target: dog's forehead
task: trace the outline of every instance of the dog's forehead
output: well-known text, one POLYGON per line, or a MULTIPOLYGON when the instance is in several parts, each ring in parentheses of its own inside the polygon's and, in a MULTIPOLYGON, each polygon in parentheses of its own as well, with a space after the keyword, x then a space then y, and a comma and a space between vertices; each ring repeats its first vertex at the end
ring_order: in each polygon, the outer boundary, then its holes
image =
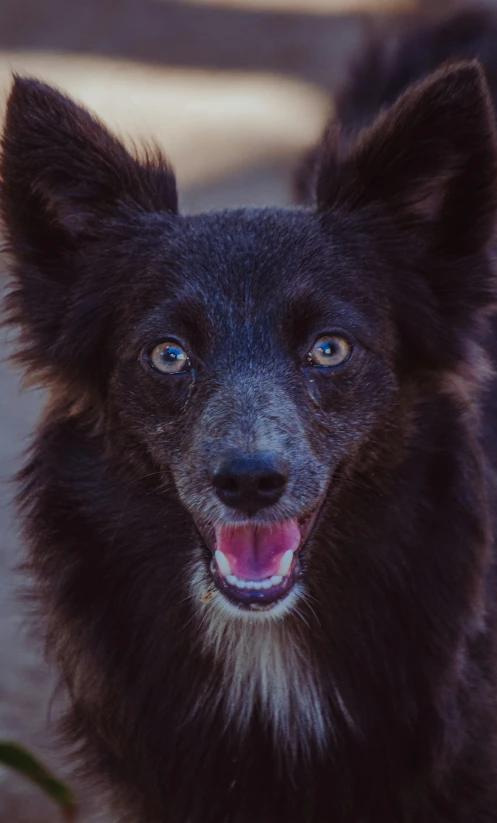
POLYGON ((369 272, 363 270, 362 261, 351 250, 346 226, 338 220, 324 221, 321 215, 302 208, 230 210, 180 218, 173 236, 175 267, 177 276, 178 294, 184 285, 190 294, 195 289, 205 303, 242 299, 245 304, 261 305, 261 301, 270 300, 273 306, 306 291, 316 294, 322 292, 322 300, 347 299, 364 291, 364 276, 368 280, 369 272))
POLYGON ((124 312, 128 326, 148 334, 168 327, 178 335, 197 337, 200 328, 213 344, 219 337, 242 335, 245 345, 248 338, 271 340, 276 335, 293 334, 297 328, 304 329, 360 326, 367 332, 367 327, 379 330, 388 322, 388 300, 383 293, 381 281, 364 252, 364 243, 359 249, 354 242, 350 217, 333 220, 306 209, 269 209, 236 210, 182 217, 169 218, 157 244, 153 245, 146 275, 135 283, 137 299, 127 303, 124 312))
POLYGON ((360 308, 367 304, 369 314, 382 310, 383 300, 380 293, 373 309, 370 302, 373 292, 382 290, 365 251, 365 243, 358 249, 350 219, 333 218, 302 208, 236 209, 232 210, 182 217, 173 235, 177 296, 196 294, 200 302, 214 311, 224 311, 237 304, 246 311, 257 313, 260 308, 286 311, 289 301, 300 303, 309 295, 320 300, 324 306, 332 306, 337 300, 360 308))
POLYGON ((278 283, 282 278, 296 276, 326 263, 324 256, 333 256, 335 244, 332 235, 325 236, 318 219, 312 213, 295 209, 245 209, 220 212, 183 219, 181 229, 183 260, 187 268, 199 266, 203 277, 213 278, 219 282, 228 280, 235 284, 243 278, 252 280, 255 286, 257 281, 278 283))

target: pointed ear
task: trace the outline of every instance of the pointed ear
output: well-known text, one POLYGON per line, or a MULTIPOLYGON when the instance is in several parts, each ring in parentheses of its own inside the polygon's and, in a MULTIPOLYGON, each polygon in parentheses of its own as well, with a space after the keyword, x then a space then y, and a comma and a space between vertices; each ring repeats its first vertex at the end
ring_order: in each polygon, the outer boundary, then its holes
POLYGON ((148 239, 177 209, 175 176, 159 154, 139 161, 89 113, 57 91, 34 80, 16 78, 7 105, 0 163, 0 205, 8 251, 12 288, 7 300, 7 320, 20 330, 18 358, 27 368, 29 377, 46 381, 68 377, 67 384, 88 386, 97 383, 97 371, 104 372, 105 346, 118 306, 119 295, 127 288, 126 275, 138 256, 148 249, 148 239))
POLYGON ((174 175, 159 153, 140 162, 90 114, 58 91, 35 80, 16 77, 8 100, 2 143, 2 154, 0 163, 1 185, 1 208, 9 242, 14 254, 21 251, 39 258, 45 250, 52 256, 57 250, 57 245, 69 243, 92 231, 96 223, 106 216, 135 212, 158 211, 177 212, 177 201, 174 175))
POLYGON ((360 209, 375 203, 384 205, 392 216, 432 228, 435 242, 455 253, 470 253, 484 246, 493 234, 497 205, 497 156, 494 114, 484 75, 477 60, 446 65, 422 82, 412 85, 391 108, 382 113, 370 127, 361 133, 353 148, 343 160, 338 157, 334 131, 324 138, 317 180, 316 195, 318 209, 324 211, 337 206, 349 209, 360 209))

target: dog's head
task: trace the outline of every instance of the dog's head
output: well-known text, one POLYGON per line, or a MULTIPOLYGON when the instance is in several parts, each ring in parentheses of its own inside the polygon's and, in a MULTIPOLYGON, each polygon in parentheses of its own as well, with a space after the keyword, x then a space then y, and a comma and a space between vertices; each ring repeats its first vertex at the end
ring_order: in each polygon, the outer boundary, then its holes
POLYGON ((349 515, 335 502, 343 482, 382 482, 402 456, 412 415, 413 386, 427 376, 458 371, 478 318, 493 300, 493 285, 485 252, 493 232, 497 195, 497 178, 493 116, 481 71, 473 62, 446 68, 410 90, 365 132, 343 158, 329 135, 320 150, 314 209, 250 209, 191 216, 178 215, 174 173, 156 152, 138 161, 89 114, 56 91, 32 80, 16 79, 8 105, 2 154, 2 210, 13 267, 12 319, 21 326, 22 357, 29 373, 44 378, 67 411, 98 423, 113 461, 138 480, 150 474, 161 480, 158 492, 183 507, 199 535, 195 556, 189 559, 194 597, 212 597, 228 614, 283 615, 306 591, 306 575, 312 573, 313 537, 349 515))

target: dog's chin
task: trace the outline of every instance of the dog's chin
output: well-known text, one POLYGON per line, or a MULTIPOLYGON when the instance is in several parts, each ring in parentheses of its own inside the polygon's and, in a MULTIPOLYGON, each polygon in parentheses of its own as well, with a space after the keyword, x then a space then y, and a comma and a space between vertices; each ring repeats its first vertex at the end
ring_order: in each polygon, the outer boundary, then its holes
POLYGON ((219 522, 213 525, 197 526, 210 555, 209 572, 216 589, 232 606, 242 611, 265 612, 278 610, 293 595, 298 584, 302 579, 306 547, 321 509, 321 501, 312 511, 286 520, 265 522, 219 522), (262 542, 267 560, 266 564, 254 564, 251 570, 248 566, 241 569, 236 557, 226 550, 226 545, 237 544, 240 540, 262 542))

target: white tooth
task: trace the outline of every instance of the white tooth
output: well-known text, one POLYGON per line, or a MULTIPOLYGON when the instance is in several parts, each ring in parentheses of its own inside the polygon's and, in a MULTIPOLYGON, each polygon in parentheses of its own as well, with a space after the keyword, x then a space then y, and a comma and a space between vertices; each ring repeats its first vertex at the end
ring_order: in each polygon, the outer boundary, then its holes
POLYGON ((282 577, 279 575, 275 575, 270 578, 270 582, 271 586, 275 586, 280 584, 282 581, 282 577))
POLYGON ((246 588, 251 589, 255 588, 254 587, 254 583, 251 581, 245 581, 246 588))
POLYGON ((253 581, 252 584, 252 588, 255 589, 260 589, 262 584, 261 581, 253 581))
POLYGON ((227 582, 231 585, 236 585, 237 581, 237 579, 235 575, 229 574, 226 578, 227 582))
POLYGON ((267 589, 271 587, 271 579, 265 579, 262 584, 262 588, 267 589))
POLYGON ((278 573, 281 577, 285 577, 289 571, 292 564, 294 555, 291 549, 288 549, 283 555, 280 562, 278 573))
POLYGON ((219 570, 223 576, 228 577, 228 575, 231 575, 231 570, 230 565, 228 560, 222 551, 216 549, 214 556, 219 570))
POLYGON ((247 583, 244 581, 237 578, 236 582, 236 586, 239 588, 247 588, 247 583))

